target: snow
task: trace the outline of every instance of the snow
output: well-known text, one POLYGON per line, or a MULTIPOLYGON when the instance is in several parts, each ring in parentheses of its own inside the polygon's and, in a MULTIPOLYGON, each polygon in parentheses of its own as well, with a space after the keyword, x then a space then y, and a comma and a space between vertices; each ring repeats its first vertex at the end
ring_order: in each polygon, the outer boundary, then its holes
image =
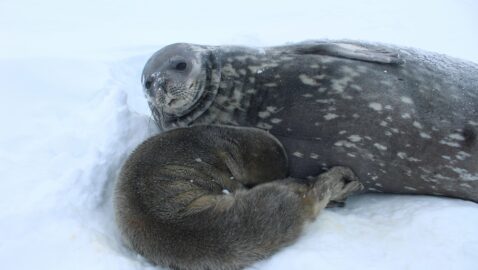
MULTIPOLYGON (((239 1, 226 4, 222 1, 198 1, 184 2, 148 0, 143 1, 109 0, 70 1, 52 0, 37 1, 1 0, 0 5, 0 119, 2 126, 0 137, 0 171, 2 178, 0 194, 0 254, 2 269, 156 269, 143 259, 122 246, 113 219, 111 200, 111 190, 120 165, 136 145, 158 131, 151 119, 139 82, 142 67, 149 56, 163 45, 179 41, 209 44, 243 44, 257 46, 272 45, 317 38, 348 38, 385 42, 431 50, 478 62, 478 2, 472 0, 402 1, 365 0, 361 1, 239 1)), ((256 264, 253 269, 478 269, 478 204, 452 199, 422 196, 366 195, 352 198, 344 209, 327 209, 309 226, 301 239, 268 260, 256 264)))

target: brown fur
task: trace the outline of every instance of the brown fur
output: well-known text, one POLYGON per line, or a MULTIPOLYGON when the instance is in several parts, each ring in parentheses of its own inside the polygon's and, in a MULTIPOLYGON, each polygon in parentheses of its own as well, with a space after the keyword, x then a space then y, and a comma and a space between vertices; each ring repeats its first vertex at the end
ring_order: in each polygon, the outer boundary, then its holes
POLYGON ((116 187, 115 200, 116 218, 125 241, 129 246, 156 264, 177 269, 241 269, 269 256, 281 248, 290 244, 299 237, 305 223, 313 219, 331 200, 342 201, 351 193, 362 188, 349 168, 337 167, 319 176, 317 181, 287 178, 287 158, 281 144, 269 134, 257 129, 220 126, 196 126, 169 131, 148 139, 134 151, 124 165, 116 187), (224 192, 226 188, 230 193, 224 192))

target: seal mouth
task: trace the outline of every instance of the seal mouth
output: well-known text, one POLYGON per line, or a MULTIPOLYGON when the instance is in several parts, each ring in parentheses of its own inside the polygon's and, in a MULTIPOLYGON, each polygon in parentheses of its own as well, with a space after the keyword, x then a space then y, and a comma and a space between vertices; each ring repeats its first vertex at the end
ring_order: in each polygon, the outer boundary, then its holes
POLYGON ((189 86, 188 89, 194 88, 199 90, 195 94, 191 99, 191 101, 184 102, 181 98, 172 98, 167 102, 168 110, 162 106, 155 105, 150 103, 150 107, 153 113, 153 115, 161 130, 167 130, 179 127, 187 127, 195 120, 205 113, 213 103, 218 92, 221 75, 220 74, 220 64, 218 60, 218 53, 214 51, 209 51, 206 57, 205 64, 202 68, 206 69, 205 79, 196 81, 189 86), (170 109, 174 107, 179 108, 178 110, 170 109))
POLYGON ((196 106, 200 99, 204 93, 204 84, 202 79, 197 81, 200 83, 192 83, 189 87, 181 88, 177 88, 173 91, 177 94, 173 94, 167 93, 163 90, 159 89, 157 90, 162 93, 163 96, 158 96, 155 101, 156 106, 162 108, 162 113, 166 114, 172 118, 177 117, 175 118, 181 117, 191 112, 196 106), (194 92, 193 97, 182 93, 186 92, 194 92))

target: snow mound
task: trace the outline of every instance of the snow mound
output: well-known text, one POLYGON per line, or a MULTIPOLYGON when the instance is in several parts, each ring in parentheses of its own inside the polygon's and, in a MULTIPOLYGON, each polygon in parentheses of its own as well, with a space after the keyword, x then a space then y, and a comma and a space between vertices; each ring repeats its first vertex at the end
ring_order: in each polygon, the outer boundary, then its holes
MULTIPOLYGON (((360 39, 415 47, 447 54, 478 62, 478 2, 466 0, 411 1, 306 1, 246 0, 225 5, 218 0, 189 2, 147 0, 143 2, 102 0, 66 1, 57 0, 35 1, 2 0, 0 4, 0 31, 2 38, 0 45, 0 121, 3 127, 0 136, 0 174, 2 178, 0 193, 0 256, 2 269, 158 269, 122 245, 114 221, 111 198, 115 179, 127 155, 141 142, 158 131, 150 116, 140 85, 140 77, 143 66, 149 56, 163 45, 175 42, 211 44, 277 45, 311 39, 334 38, 360 39)), ((252 269, 478 269, 478 204, 452 199, 420 196, 364 195, 351 198, 344 209, 326 209, 306 230, 298 242, 265 261, 257 263, 252 269)))

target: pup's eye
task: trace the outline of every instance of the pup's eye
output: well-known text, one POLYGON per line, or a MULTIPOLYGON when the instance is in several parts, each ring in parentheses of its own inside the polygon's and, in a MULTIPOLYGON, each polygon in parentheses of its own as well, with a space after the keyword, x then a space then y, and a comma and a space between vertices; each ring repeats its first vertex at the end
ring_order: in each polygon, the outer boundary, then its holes
POLYGON ((178 70, 182 71, 186 69, 187 65, 185 62, 180 62, 176 64, 175 69, 178 70))

